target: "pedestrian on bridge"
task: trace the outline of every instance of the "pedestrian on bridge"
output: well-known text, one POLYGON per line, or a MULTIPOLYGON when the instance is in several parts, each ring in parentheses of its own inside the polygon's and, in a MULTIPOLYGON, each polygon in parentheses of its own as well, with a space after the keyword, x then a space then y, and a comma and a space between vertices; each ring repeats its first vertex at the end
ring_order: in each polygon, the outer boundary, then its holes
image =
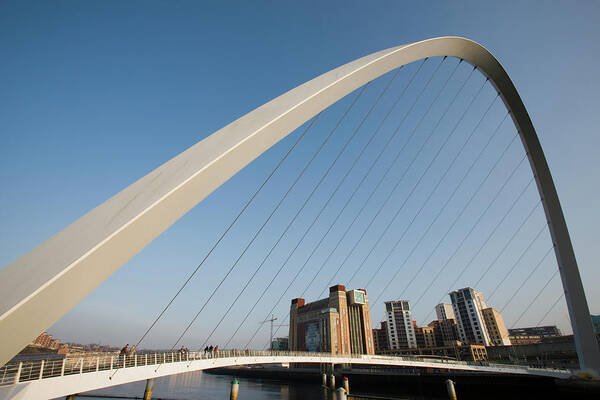
POLYGON ((129 344, 126 344, 120 351, 120 356, 127 356, 125 355, 129 354, 129 344))

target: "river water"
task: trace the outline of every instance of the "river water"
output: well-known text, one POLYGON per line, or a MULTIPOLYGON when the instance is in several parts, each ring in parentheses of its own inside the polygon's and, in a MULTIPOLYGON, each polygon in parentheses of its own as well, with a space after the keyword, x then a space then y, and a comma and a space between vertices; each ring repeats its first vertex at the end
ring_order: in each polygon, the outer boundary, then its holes
MULTIPOLYGON (((153 399, 171 399, 176 400, 187 399, 202 400, 229 399, 232 377, 225 375, 213 375, 199 371, 183 374, 170 376, 156 379, 154 384, 153 399)), ((329 390, 317 383, 313 384, 304 382, 286 382, 274 380, 239 378, 239 400, 275 399, 288 400, 331 400, 332 396, 329 390)), ((141 381, 94 391, 76 397, 82 399, 112 399, 116 398, 123 399, 135 397, 142 398, 145 387, 145 381, 141 381)), ((400 398, 414 400, 426 398, 420 396, 411 396, 407 395, 400 398)), ((428 397, 427 400, 433 399, 428 397)))

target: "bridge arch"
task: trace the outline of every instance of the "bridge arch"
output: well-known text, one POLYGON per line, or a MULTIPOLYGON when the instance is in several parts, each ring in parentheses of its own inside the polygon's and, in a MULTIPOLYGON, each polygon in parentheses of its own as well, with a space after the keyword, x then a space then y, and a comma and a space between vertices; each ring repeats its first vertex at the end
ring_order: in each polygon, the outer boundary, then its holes
POLYGON ((363 85, 396 68, 427 57, 448 56, 462 59, 477 67, 490 81, 500 95, 515 124, 528 157, 544 207, 563 285, 581 368, 597 374, 600 369, 600 351, 593 332, 589 311, 570 238, 553 181, 536 133, 526 109, 509 76, 493 55, 478 43, 459 37, 439 37, 383 50, 353 61, 317 77, 289 91, 224 127, 151 172, 27 253, 0 271, 0 331, 4 340, 0 352, 0 366, 5 363, 41 332, 53 324, 133 256, 203 199, 246 165, 316 114, 363 85))

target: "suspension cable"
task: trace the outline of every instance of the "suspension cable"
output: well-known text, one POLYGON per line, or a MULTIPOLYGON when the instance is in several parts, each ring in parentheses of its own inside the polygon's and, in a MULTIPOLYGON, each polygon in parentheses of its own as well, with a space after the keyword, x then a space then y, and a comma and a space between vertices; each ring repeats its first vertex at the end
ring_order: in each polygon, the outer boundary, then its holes
MULTIPOLYGON (((467 82, 472 75, 476 68, 474 67, 469 75, 465 80, 459 90, 456 94, 435 126, 428 136, 425 141, 421 146, 419 150, 412 160, 409 166, 404 170, 403 174, 389 194, 387 198, 384 202, 384 204, 379 210, 376 215, 372 218, 369 224, 365 230, 364 229, 363 233, 354 246, 350 252, 346 257, 340 266, 330 280, 330 283, 334 278, 337 273, 341 268, 352 253, 365 234, 368 230, 371 225, 390 199, 392 195, 395 191, 414 162, 428 141, 432 136, 432 135, 435 131, 454 102, 458 96, 462 91, 467 82)), ((309 284, 304 290, 301 296, 303 296, 310 287, 316 276, 316 274, 312 281, 309 284)), ((487 78, 484 82, 484 83, 477 93, 476 98, 479 93, 487 81, 487 78)), ((429 107, 425 114, 426 116, 427 112, 431 109, 431 103, 429 107)), ((394 166, 395 161, 391 164, 390 169, 393 164, 394 166)), ((472 101, 467 108, 468 109, 472 103, 472 101)), ((334 253, 332 252, 331 251, 330 256, 334 253)), ((331 285, 330 284, 329 282, 327 286, 331 285)), ((279 329, 279 327, 276 331, 276 333, 279 329)), ((322 296, 323 292, 321 292, 322 296)), ((439 151, 438 154, 439 156, 439 151)), ((421 178, 423 177, 422 175, 421 178)), ((325 290, 327 289, 326 287, 325 290)))
POLYGON ((239 219, 263 188, 304 137, 311 129, 314 123, 319 118, 320 114, 313 118, 290 148, 263 182, 246 203, 233 220, 217 240, 206 254, 201 261, 179 288, 175 294, 143 334, 134 347, 137 348, 150 332, 191 280, 220 243, 239 219))
MULTIPOLYGON (((317 245, 310 254, 309 256, 300 269, 298 270, 293 278, 267 315, 268 317, 280 303, 288 291, 304 269, 316 251, 325 236, 323 236, 317 245)), ((428 59, 426 58, 419 66, 403 90, 401 96, 402 97, 428 59)), ((402 120, 395 130, 393 136, 395 136, 406 119, 406 118, 416 103, 420 95, 419 95, 409 110, 404 116, 402 120)), ((380 180, 376 187, 367 200, 363 205, 359 214, 373 195, 375 191, 380 185, 387 174, 387 172, 380 180)), ((246 345, 246 349, 258 333, 261 327, 259 326, 253 334, 246 345)), ((397 155, 395 159, 387 170, 388 173, 392 166, 398 158, 405 145, 397 155)), ((423 92, 433 77, 432 75, 425 87, 421 92, 423 92)), ((322 264, 320 269, 322 269, 326 262, 322 264)), ((339 246, 340 240, 336 246, 339 246)), ((344 232, 347 233, 348 229, 344 232)), ((387 147, 387 144, 383 147, 387 147)), ((355 217, 354 223, 357 217, 355 217)), ((288 261, 287 259, 284 264, 288 261)), ((342 238, 345 236, 345 233, 342 238)))
MULTIPOLYGON (((381 177, 368 197, 363 203, 361 207, 336 244, 317 270, 317 272, 307 286, 302 295, 309 289, 318 276, 324 269, 325 266, 343 241, 379 188, 388 176, 393 167, 397 162, 417 130, 413 129, 405 142, 397 153, 385 172, 381 177)), ((405 114, 403 118, 396 128, 395 132, 398 132, 403 125, 412 110, 416 105, 421 96, 433 78, 432 76, 415 99, 408 111, 405 114)), ((282 295, 278 302, 281 300, 307 264, 312 256, 312 252, 310 257, 307 259, 294 278, 282 295)), ((334 275, 335 276, 341 267, 341 264, 340 266, 334 275)), ((417 71, 413 77, 416 76, 417 71)))
POLYGON ((530 242, 526 248, 525 248, 506 274, 505 275, 502 280, 499 281, 497 285, 493 290, 491 294, 488 299, 488 302, 493 297, 499 288, 511 274, 522 259, 525 255, 530 249, 547 227, 546 221, 540 228, 536 235, 530 242))
POLYGON ((523 220, 517 229, 511 236, 501 250, 494 259, 488 266, 484 272, 473 286, 473 287, 477 287, 491 269, 503 254, 514 239, 524 226, 541 204, 541 198, 538 201, 530 211, 526 218, 523 220))
MULTIPOLYGON (((358 161, 358 157, 343 178, 320 211, 292 250, 288 255, 265 289, 261 293, 259 297, 226 343, 226 348, 262 299, 275 280, 290 260, 297 249, 303 241, 314 225, 318 221, 320 216, 329 202, 343 183, 358 161)), ((334 219, 311 252, 308 258, 300 270, 301 271, 308 262, 330 232, 337 222, 367 178, 400 129, 396 129, 388 139, 372 162, 368 170, 347 200, 334 219)), ((410 84, 422 66, 422 62, 416 72, 406 85, 385 116, 378 126, 375 132, 378 132, 403 97, 410 84)), ((366 148, 365 146, 359 157, 359 159, 366 148)), ((280 302, 278 300, 274 307, 280 302)))
MULTIPOLYGON (((247 282, 218 322, 202 345, 203 346, 207 343, 245 291, 256 275, 261 269, 274 250, 302 212, 314 194, 322 184, 347 148, 385 94, 399 73, 399 68, 386 85, 374 103, 339 152, 334 160, 330 165, 299 209, 269 251, 264 257, 261 262, 247 282)), ((361 157, 366 149, 376 136, 378 130, 375 130, 368 141, 363 147, 350 168, 323 206, 313 222, 314 223, 322 213, 342 185, 361 157)))
POLYGON ((520 291, 542 264, 543 262, 551 252, 554 248, 554 246, 551 246, 529 274, 526 279, 522 281, 521 285, 518 288, 513 294, 513 295, 508 298, 508 300, 500 310, 501 314, 507 306, 512 302, 520 291))
MULTIPOLYGON (((516 137, 516 135, 511 142, 506 146, 494 164, 490 169, 487 174, 479 184, 459 214, 442 237, 441 241, 446 237, 453 228, 456 223, 460 217, 468 207, 492 174, 514 141, 516 137)), ((398 275, 402 269, 398 268, 393 277, 388 282, 381 292, 377 298, 376 302, 383 296, 385 292, 398 275)), ((521 164, 520 162, 510 175, 509 176, 509 180, 516 170, 521 164)), ((441 243, 441 242, 437 242, 436 249, 441 243)), ((403 264, 405 264, 408 259, 407 258, 403 264)))
MULTIPOLYGON (((498 260, 516 236, 521 230, 534 213, 538 208, 541 203, 540 199, 536 204, 531 210, 525 219, 523 219, 521 223, 515 232, 511 236, 508 241, 493 261, 489 265, 484 274, 477 282, 473 287, 477 287, 478 284, 485 275, 492 267, 498 260)), ((445 293, 450 291, 456 284, 460 279, 466 270, 468 265, 463 268, 461 272, 449 286, 445 293)), ((423 321, 424 325, 434 311, 431 309, 423 321)), ((447 294, 443 294, 439 299, 436 304, 441 303, 446 295, 447 294)))
MULTIPOLYGON (((507 210, 496 224, 492 230, 466 265, 462 272, 466 271, 490 240, 514 208, 519 201, 527 191, 533 181, 533 176, 531 179, 511 204, 507 210)), ((438 272, 430 282, 426 289, 422 293, 415 303, 413 303, 413 308, 418 304, 433 285, 434 283, 439 277, 444 270, 448 263, 446 263, 438 272)), ((482 220, 480 218, 478 221, 482 220)))
MULTIPOLYGON (((362 95, 368 85, 367 83, 362 89, 347 108, 338 122, 318 148, 311 158, 280 200, 267 218, 249 242, 217 286, 211 293, 206 301, 187 326, 174 344, 171 349, 175 348, 183 337, 191 327, 229 275, 233 270, 246 252, 264 228, 298 182, 307 170, 317 156, 323 149, 346 116, 354 106, 362 95)), ((321 116, 320 112, 317 116, 321 116)))
POLYGON ((566 293, 562 292, 552 305, 547 311, 544 315, 538 322, 535 327, 539 327, 541 324, 546 318, 553 310, 559 302, 565 295, 565 294, 566 293))
POLYGON ((530 310, 531 307, 539 297, 542 293, 556 276, 559 270, 557 268, 550 278, 540 290, 539 290, 537 294, 523 310, 523 311, 511 327, 512 330, 525 314, 526 312, 530 310))
MULTIPOLYGON (((336 271, 332 276, 326 286, 320 294, 323 295, 331 284, 337 274, 345 264, 371 227, 374 222, 386 206, 391 198, 393 194, 400 184, 431 138, 441 122, 473 74, 476 68, 473 68, 452 100, 434 127, 424 141, 406 169, 404 170, 402 175, 377 212, 371 219, 369 223, 350 251, 344 259, 336 271)), ((401 206, 393 217, 359 266, 359 270, 369 256, 382 238, 414 192, 424 176, 430 168, 433 163, 437 158, 440 152, 438 151, 424 172, 420 177, 418 181, 404 201, 401 206)), ((431 104, 426 114, 431 109, 431 104)), ((442 146, 443 149, 447 141, 442 146)), ((355 272, 350 280, 355 276, 355 272)))
MULTIPOLYGON (((484 119, 500 95, 498 93, 489 105, 484 113, 456 154, 425 200, 422 204, 392 248, 381 263, 375 273, 373 273, 366 286, 369 286, 399 245, 418 217, 425 208, 460 156, 484 119)), ((447 199, 434 218, 429 224, 409 253, 404 263, 408 260, 420 245, 426 236, 442 214, 446 207, 457 192, 462 182, 462 180, 456 186, 452 194, 447 199)), ((445 145, 453 135, 465 116, 469 108, 468 106, 457 124, 455 124, 454 128, 447 137, 442 147, 438 150, 438 154, 441 152, 445 145)), ((360 266, 352 276, 351 281, 356 275, 360 269, 360 266)), ((476 95, 471 103, 472 104, 479 95, 476 95)), ((422 268, 428 260, 427 259, 421 267, 422 268)), ((429 166, 433 165, 433 159, 429 166)), ((482 86, 480 91, 484 88, 482 86)))

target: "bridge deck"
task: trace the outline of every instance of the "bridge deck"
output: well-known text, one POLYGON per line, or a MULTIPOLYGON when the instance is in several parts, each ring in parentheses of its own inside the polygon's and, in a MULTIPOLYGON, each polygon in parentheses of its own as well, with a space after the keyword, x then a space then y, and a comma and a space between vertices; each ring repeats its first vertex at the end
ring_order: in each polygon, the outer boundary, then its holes
POLYGON ((35 399, 58 397, 158 377, 221 367, 240 365, 287 363, 361 364, 384 366, 398 366, 512 374, 524 374, 567 378, 573 375, 573 371, 565 370, 534 368, 526 366, 484 363, 479 363, 422 357, 360 355, 342 356, 324 353, 289 352, 279 351, 225 350, 214 353, 193 352, 184 354, 174 353, 159 353, 137 354, 125 357, 116 355, 100 355, 81 357, 69 357, 62 359, 41 359, 10 363, 0 368, 0 399, 9 398, 28 398, 35 399))

